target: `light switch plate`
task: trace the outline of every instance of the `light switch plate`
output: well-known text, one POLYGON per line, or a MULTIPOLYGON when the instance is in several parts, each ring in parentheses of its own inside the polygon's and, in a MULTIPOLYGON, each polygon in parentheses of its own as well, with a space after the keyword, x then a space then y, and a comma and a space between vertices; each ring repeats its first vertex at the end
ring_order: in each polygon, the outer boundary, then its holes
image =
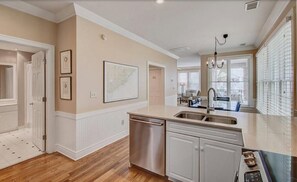
POLYGON ((90 98, 97 98, 97 93, 93 91, 91 91, 90 94, 90 98))

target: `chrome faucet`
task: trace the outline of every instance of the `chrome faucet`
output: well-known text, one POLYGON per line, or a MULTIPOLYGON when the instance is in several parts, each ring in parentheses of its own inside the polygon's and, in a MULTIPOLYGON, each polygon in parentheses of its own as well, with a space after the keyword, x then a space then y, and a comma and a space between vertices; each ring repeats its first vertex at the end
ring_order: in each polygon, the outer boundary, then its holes
POLYGON ((214 88, 209 88, 208 93, 208 99, 207 112, 209 115, 210 111, 214 111, 215 110, 214 107, 210 107, 210 91, 212 90, 214 92, 214 96, 213 101, 216 101, 217 99, 216 92, 214 88))

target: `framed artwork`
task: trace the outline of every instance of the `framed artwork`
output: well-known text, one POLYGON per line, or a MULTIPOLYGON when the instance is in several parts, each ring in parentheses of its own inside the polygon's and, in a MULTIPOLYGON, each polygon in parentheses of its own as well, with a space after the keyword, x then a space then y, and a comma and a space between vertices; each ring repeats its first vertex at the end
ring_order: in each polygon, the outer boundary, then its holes
POLYGON ((63 100, 72 100, 72 80, 70 76, 66 76, 64 77, 60 77, 60 98, 63 100))
POLYGON ((72 72, 72 51, 70 50, 64 50, 66 51, 61 51, 60 54, 60 70, 61 74, 71 74, 72 72))
POLYGON ((105 61, 103 62, 104 82, 104 92, 103 90, 104 98, 104 103, 119 101, 125 100, 134 99, 138 98, 139 80, 138 67, 134 66, 126 65, 105 61))

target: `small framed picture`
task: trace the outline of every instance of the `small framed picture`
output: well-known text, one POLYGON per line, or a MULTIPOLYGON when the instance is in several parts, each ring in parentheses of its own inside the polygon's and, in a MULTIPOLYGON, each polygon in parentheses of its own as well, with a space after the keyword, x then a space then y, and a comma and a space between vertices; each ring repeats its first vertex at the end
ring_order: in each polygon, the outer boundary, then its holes
POLYGON ((72 81, 70 76, 66 76, 64 77, 60 77, 60 98, 63 100, 72 100, 72 85, 71 81, 72 81))
POLYGON ((60 54, 60 70, 61 74, 71 74, 72 72, 72 51, 70 50, 64 50, 66 51, 61 51, 60 54))

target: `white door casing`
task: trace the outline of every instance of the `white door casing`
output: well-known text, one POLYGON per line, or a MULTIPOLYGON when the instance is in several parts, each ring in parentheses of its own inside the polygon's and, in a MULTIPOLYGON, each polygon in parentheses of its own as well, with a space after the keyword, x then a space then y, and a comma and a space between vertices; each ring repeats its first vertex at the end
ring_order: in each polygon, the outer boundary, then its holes
POLYGON ((43 136, 45 135, 45 101, 44 103, 43 99, 45 96, 45 65, 44 61, 45 59, 45 55, 43 51, 41 51, 31 56, 33 57, 32 58, 32 97, 33 101, 32 134, 32 140, 33 142, 40 150, 45 151, 45 140, 43 140, 43 136))

